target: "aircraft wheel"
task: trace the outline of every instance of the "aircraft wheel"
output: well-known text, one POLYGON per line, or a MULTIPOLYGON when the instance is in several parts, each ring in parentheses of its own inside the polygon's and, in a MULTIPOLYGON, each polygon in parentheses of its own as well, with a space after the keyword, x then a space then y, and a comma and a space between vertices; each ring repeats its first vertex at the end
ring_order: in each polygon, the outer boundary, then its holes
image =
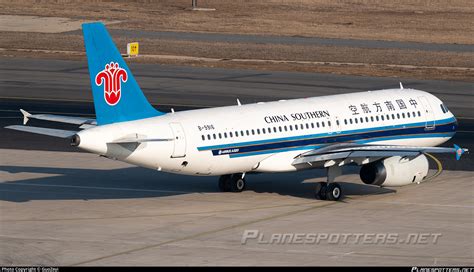
POLYGON ((325 182, 319 182, 316 184, 315 193, 315 198, 319 200, 326 200, 326 193, 327 183, 325 182))
POLYGON ((326 199, 329 200, 333 201, 337 201, 341 198, 342 194, 342 190, 339 184, 337 183, 331 183, 327 186, 326 191, 326 199))
POLYGON ((246 185, 245 179, 239 174, 236 174, 232 176, 230 184, 231 190, 233 192, 241 192, 245 189, 246 185))
POLYGON ((229 192, 231 190, 230 185, 231 175, 223 175, 219 177, 218 186, 220 191, 223 192, 229 192))

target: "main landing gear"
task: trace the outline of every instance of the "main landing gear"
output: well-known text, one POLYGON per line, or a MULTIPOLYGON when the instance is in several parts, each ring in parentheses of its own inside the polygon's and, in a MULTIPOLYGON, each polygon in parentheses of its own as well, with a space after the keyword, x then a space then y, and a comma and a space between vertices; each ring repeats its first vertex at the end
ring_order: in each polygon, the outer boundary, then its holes
POLYGON ((341 186, 333 180, 338 176, 341 175, 341 168, 337 166, 332 166, 327 168, 328 173, 327 174, 327 182, 321 182, 317 183, 315 190, 315 199, 325 200, 336 201, 340 199, 342 195, 342 191, 341 186))
POLYGON ((218 185, 221 192, 241 192, 245 189, 246 185, 245 179, 244 178, 245 174, 233 174, 231 175, 222 175, 219 179, 218 185))

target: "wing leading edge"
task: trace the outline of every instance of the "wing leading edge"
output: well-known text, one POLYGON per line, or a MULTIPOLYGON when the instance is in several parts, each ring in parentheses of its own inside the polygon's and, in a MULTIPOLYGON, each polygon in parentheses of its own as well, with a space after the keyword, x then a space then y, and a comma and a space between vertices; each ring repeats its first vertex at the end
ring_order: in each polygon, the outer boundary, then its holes
POLYGON ((295 158, 292 164, 294 165, 303 164, 309 164, 328 161, 340 161, 342 162, 347 159, 351 159, 382 158, 394 156, 415 156, 424 153, 456 153, 456 159, 459 160, 462 154, 468 151, 468 149, 463 149, 456 145, 452 148, 442 147, 430 147, 408 146, 380 145, 343 144, 337 144, 318 149, 315 149, 301 154, 295 158))

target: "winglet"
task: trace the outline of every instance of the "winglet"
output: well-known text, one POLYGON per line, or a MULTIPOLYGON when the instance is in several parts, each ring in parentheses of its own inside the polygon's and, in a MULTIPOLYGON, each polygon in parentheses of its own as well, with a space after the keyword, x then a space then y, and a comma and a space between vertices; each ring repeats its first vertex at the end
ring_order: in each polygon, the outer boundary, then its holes
POLYGON ((22 109, 20 109, 20 111, 23 115, 23 125, 26 125, 29 120, 29 117, 32 115, 26 111, 22 109))
POLYGON ((459 160, 461 157, 465 152, 466 151, 468 150, 466 149, 460 148, 458 145, 454 144, 455 151, 456 155, 456 160, 459 160))
POLYGON ((399 82, 400 86, 400 89, 404 89, 403 84, 402 86, 402 82, 399 82))

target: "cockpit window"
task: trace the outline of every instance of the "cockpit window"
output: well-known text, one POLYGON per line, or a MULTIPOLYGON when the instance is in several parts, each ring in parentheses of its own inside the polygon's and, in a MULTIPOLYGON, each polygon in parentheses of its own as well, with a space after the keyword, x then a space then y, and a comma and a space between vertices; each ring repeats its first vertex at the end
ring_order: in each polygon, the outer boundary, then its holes
POLYGON ((447 107, 443 104, 440 104, 441 110, 442 108, 443 113, 447 113, 449 111, 447 107))

